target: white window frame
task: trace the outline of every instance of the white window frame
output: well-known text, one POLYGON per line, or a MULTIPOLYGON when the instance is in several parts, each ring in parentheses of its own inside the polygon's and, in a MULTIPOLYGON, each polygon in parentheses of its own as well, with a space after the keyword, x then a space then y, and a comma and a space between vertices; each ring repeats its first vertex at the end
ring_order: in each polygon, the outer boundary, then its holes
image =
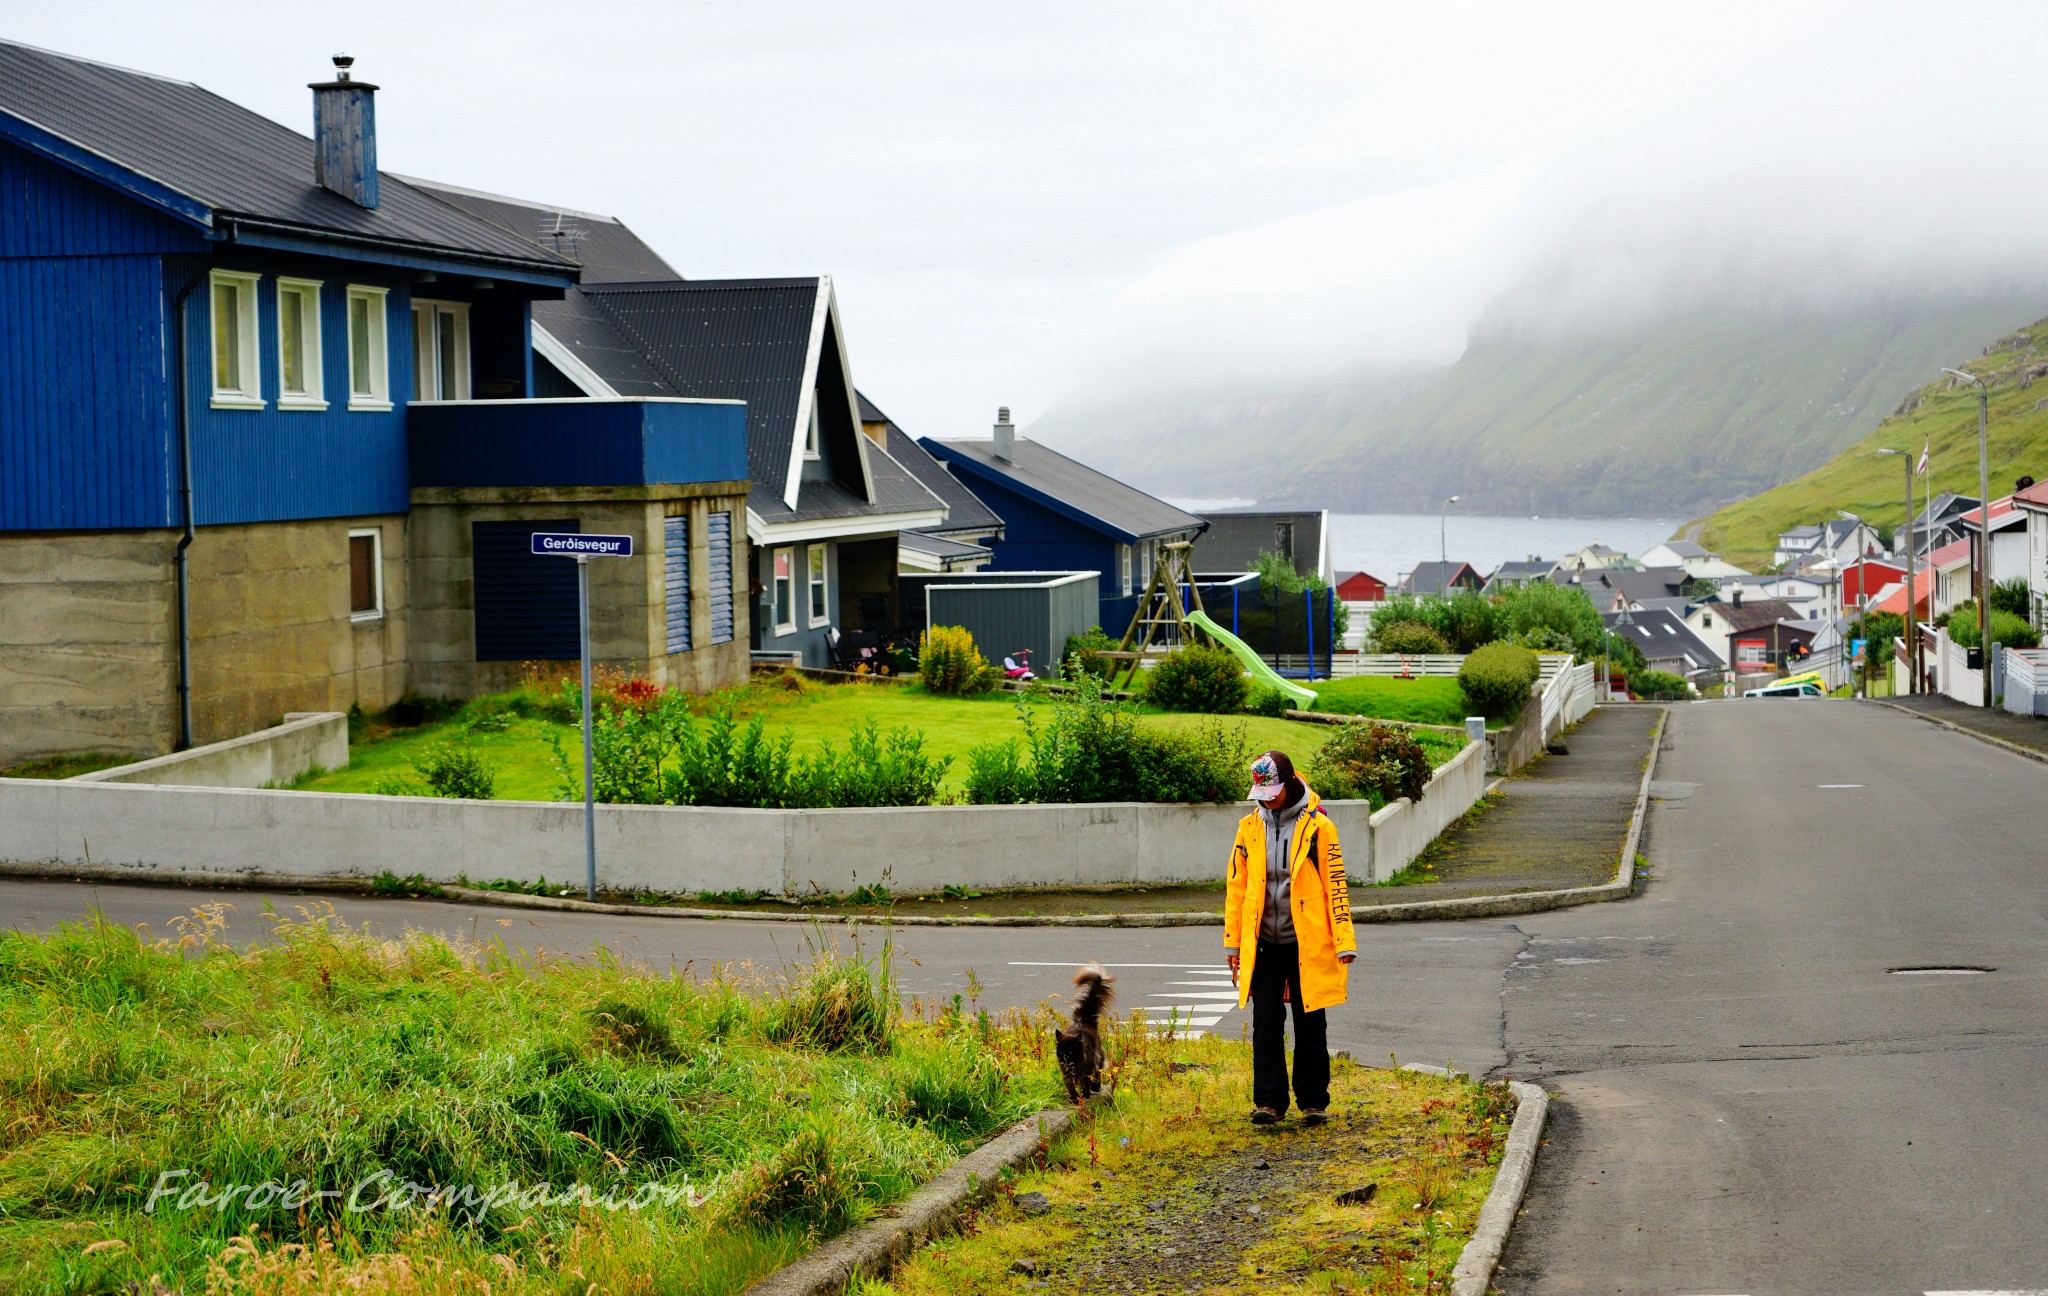
POLYGON ((353 411, 391 411, 388 335, 388 289, 379 286, 351 284, 346 289, 345 336, 349 359, 349 383, 348 408, 353 411), (370 303, 367 334, 369 392, 358 392, 358 358, 356 354, 353 323, 355 303, 360 300, 370 303))
POLYGON ((215 269, 209 275, 208 320, 211 404, 214 409, 263 409, 266 403, 261 394, 260 349, 258 338, 259 319, 256 292, 262 276, 257 274, 215 269), (241 386, 232 389, 219 386, 220 358, 219 321, 216 317, 218 292, 225 287, 236 296, 238 329, 235 338, 236 362, 240 370, 241 386))
POLYGON ((321 303, 322 281, 280 277, 276 280, 277 302, 275 326, 276 333, 279 409, 326 410, 322 361, 321 303), (302 321, 302 364, 306 383, 304 391, 294 392, 285 389, 286 345, 284 326, 286 298, 294 296, 303 299, 305 315, 302 321))
POLYGON ((1119 544, 1117 548, 1121 574, 1120 587, 1122 596, 1129 597, 1133 591, 1132 573, 1133 561, 1133 546, 1129 544, 1119 544))
POLYGON ((826 544, 817 543, 806 546, 806 583, 808 624, 813 629, 831 622, 828 582, 828 553, 826 544))
POLYGON ((771 618, 778 636, 793 633, 797 630, 794 603, 794 547, 784 546, 770 550, 770 576, 769 585, 771 618))
POLYGON ((814 461, 820 459, 818 406, 814 397, 810 409, 808 422, 806 427, 803 458, 808 461, 814 461))
POLYGON ((416 393, 411 399, 416 403, 432 403, 450 400, 467 400, 471 397, 472 361, 469 315, 470 303, 417 297, 411 302, 413 337, 413 386, 416 393), (459 354, 453 395, 442 395, 438 321, 444 314, 454 319, 459 354))
POLYGON ((365 611, 350 611, 351 622, 360 623, 381 620, 386 613, 383 573, 382 528, 357 528, 347 531, 350 540, 360 537, 369 537, 372 541, 372 571, 373 609, 365 611))

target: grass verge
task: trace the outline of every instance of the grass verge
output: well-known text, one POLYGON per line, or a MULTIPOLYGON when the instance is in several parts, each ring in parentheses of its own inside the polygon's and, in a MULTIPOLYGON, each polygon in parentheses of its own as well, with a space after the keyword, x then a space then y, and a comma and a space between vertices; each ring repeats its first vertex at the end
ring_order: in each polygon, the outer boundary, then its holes
POLYGON ((1313 1130, 1291 1119, 1267 1132, 1251 1128, 1248 1052, 1241 1043, 1208 1039, 1178 1043, 1168 1066, 1127 1067, 1113 1106, 1052 1149, 1045 1168, 1016 1177, 963 1235, 935 1243, 885 1281, 856 1285, 858 1296, 949 1296, 1016 1291, 1026 1283, 1055 1292, 1441 1293, 1493 1181, 1515 1107, 1506 1086, 1359 1067, 1341 1057, 1334 1062, 1332 1122, 1313 1130), (1338 1195, 1370 1187, 1370 1201, 1346 1203, 1338 1195))
POLYGON ((145 757, 111 752, 96 751, 71 754, 28 761, 0 768, 0 777, 46 779, 59 780, 135 762, 145 757))
POLYGON ((101 922, 71 924, 46 937, 0 932, 0 1032, 12 1043, 0 1060, 0 1289, 10 1293, 395 1291, 413 1293, 734 1292, 839 1229, 875 1214, 982 1139, 1050 1102, 1058 1092, 1042 1020, 1001 1023, 957 1010, 901 1015, 884 946, 777 973, 743 967, 698 978, 633 969, 600 951, 582 963, 531 958, 414 933, 384 941, 350 932, 317 908, 276 922, 266 942, 241 950, 219 942, 223 906, 202 906, 168 940, 101 922))

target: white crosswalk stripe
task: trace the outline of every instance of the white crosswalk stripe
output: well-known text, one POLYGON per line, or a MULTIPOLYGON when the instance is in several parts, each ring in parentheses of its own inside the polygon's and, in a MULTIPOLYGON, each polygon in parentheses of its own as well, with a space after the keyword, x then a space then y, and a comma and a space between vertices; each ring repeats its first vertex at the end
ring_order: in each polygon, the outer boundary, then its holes
MULTIPOLYGON (((1144 999, 1162 1001, 1139 1004, 1153 1028, 1178 1038, 1201 1038, 1237 1008, 1237 993, 1233 987, 1227 965, 1205 964, 1200 965, 1145 963, 1119 964, 1109 963, 1102 966, 1113 973, 1121 969, 1179 972, 1185 979, 1164 981, 1167 991, 1145 993, 1144 999)), ((1073 964, 1031 961, 1011 961, 1010 967, 1065 967, 1073 964)))

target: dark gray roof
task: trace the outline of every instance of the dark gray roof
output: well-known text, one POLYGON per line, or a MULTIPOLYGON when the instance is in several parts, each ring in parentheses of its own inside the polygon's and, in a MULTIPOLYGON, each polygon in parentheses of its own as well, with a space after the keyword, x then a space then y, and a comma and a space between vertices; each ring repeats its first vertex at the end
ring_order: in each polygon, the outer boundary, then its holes
POLYGON ((941 562, 992 558, 992 549, 927 531, 906 531, 898 532, 899 546, 927 554, 941 562))
POLYGON ((1181 533, 1199 533, 1205 525, 1200 518, 1031 440, 1017 436, 1010 463, 995 459, 992 440, 920 439, 941 459, 959 466, 971 484, 977 476, 985 476, 1019 489, 1020 493, 1056 503, 1075 514, 1099 522, 1109 531, 1142 539, 1181 533))
POLYGON ((1004 521, 922 446, 863 396, 859 397, 862 421, 884 423, 887 454, 943 502, 949 512, 943 525, 923 529, 929 534, 971 538, 1002 537, 1004 521))
POLYGON ((533 323, 570 349, 592 371, 622 397, 674 396, 679 394, 635 344, 627 338, 593 299, 579 288, 569 290, 561 301, 536 301, 533 305, 533 323))
POLYGON ((1591 589, 1602 587, 1614 590, 1631 600, 1676 597, 1688 576, 1682 567, 1648 569, 1608 569, 1590 570, 1582 574, 1580 584, 1591 589))
POLYGON ((1662 597, 1632 600, 1645 612, 1668 611, 1682 617, 1696 600, 1683 597, 1662 597))
POLYGON ((1657 661, 1680 657, 1687 661, 1689 670, 1706 670, 1721 667, 1721 657, 1673 612, 1666 610, 1632 612, 1630 625, 1618 625, 1619 614, 1604 614, 1603 619, 1613 633, 1624 635, 1636 643, 1646 660, 1657 661))
POLYGON ((1712 556, 1711 552, 1698 543, 1684 540, 1669 540, 1662 543, 1662 547, 1681 557, 1694 558, 1703 558, 1712 556))
POLYGON ((565 207, 455 187, 434 181, 405 177, 408 183, 427 189, 445 201, 522 238, 541 249, 577 262, 582 267, 581 283, 679 280, 684 278, 649 245, 616 217, 588 213, 565 207))
POLYGON ((1556 562, 1540 559, 1504 562, 1486 579, 1489 585, 1498 582, 1524 582, 1546 578, 1555 570, 1556 562))
POLYGON ((1728 631, 1742 631, 1775 624, 1779 622, 1801 620, 1801 613, 1786 601, 1773 599, 1744 600, 1741 604, 1715 600, 1710 603, 1717 614, 1728 631))
POLYGON ((380 207, 368 210, 315 184, 312 138, 188 82, 106 65, 0 40, 0 110, 221 214, 289 228, 350 236, 369 242, 407 246, 553 272, 570 271, 569 262, 388 172, 379 172, 380 207))
POLYGON ((1452 560, 1448 562, 1428 561, 1419 563, 1399 584, 1399 592, 1409 594, 1442 594, 1454 582, 1476 586, 1483 584, 1483 577, 1468 563, 1452 560))

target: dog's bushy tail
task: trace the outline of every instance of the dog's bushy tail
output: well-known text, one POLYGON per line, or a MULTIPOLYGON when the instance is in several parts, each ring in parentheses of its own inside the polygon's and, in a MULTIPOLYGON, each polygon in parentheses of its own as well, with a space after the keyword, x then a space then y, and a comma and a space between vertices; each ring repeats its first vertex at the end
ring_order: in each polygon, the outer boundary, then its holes
POLYGON ((1097 1027, 1101 1013, 1112 1003, 1114 997, 1113 978, 1098 963, 1081 967, 1074 979, 1074 984, 1081 988, 1074 1005, 1073 1020, 1076 1024, 1092 1028, 1097 1027))

